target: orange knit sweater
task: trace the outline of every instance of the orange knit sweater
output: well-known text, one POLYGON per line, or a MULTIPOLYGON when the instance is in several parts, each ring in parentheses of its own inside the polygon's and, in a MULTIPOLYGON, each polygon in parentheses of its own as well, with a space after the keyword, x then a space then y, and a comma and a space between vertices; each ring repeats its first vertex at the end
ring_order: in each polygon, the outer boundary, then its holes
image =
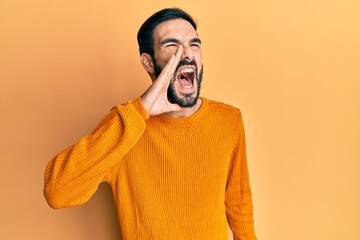
POLYGON ((76 144, 66 149, 53 158, 48 164, 45 173, 45 183, 44 192, 49 205, 54 208, 59 208, 82 205, 94 194, 100 183, 104 181, 111 184, 116 204, 123 240, 160 240, 165 239, 198 240, 227 240, 227 223, 230 227, 236 240, 256 240, 253 224, 253 212, 246 157, 244 132, 240 111, 234 107, 202 98, 203 102, 201 107, 194 115, 184 118, 171 118, 165 114, 149 117, 139 98, 114 108, 101 122, 91 135, 84 137, 76 144))

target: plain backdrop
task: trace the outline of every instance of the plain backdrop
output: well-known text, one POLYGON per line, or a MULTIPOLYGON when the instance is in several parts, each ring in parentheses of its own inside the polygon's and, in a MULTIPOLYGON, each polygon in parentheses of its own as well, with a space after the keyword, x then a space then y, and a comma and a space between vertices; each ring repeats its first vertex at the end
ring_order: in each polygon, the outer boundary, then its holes
POLYGON ((198 20, 198 31, 203 43, 204 76, 202 96, 231 104, 241 109, 246 130, 249 166, 254 206, 255 227, 259 240, 302 240, 306 239, 347 240, 360 240, 360 1, 356 0, 275 0, 269 1, 227 0, 221 1, 199 0, 104 1, 66 0, 1 0, 0 5, 0 221, 0 239, 5 240, 114 240, 120 238, 119 230, 110 189, 107 184, 101 184, 98 191, 88 203, 81 207, 53 210, 47 204, 43 196, 43 177, 46 163, 58 152, 92 131, 105 114, 114 106, 140 96, 150 84, 150 79, 140 65, 136 37, 139 26, 148 16, 164 7, 182 7, 198 20))

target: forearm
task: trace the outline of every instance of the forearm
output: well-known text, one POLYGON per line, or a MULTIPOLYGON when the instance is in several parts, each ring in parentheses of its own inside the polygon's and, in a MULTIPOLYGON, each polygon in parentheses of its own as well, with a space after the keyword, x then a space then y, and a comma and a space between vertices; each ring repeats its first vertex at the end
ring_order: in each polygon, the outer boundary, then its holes
POLYGON ((99 184, 104 181, 110 181, 111 171, 120 163, 122 159, 136 143, 141 136, 146 126, 145 119, 149 117, 143 108, 139 100, 136 100, 131 103, 114 108, 101 122, 92 134, 83 138, 76 144, 62 151, 49 162, 46 168, 45 175, 44 194, 50 206, 54 208, 59 208, 84 204, 93 194, 96 190, 99 184))
POLYGON ((239 127, 237 142, 236 142, 232 156, 232 162, 229 168, 229 174, 227 183, 225 200, 227 217, 229 225, 233 233, 234 240, 256 240, 254 228, 253 212, 252 197, 249 179, 246 151, 245 135, 241 115, 239 121, 240 122, 239 127))
POLYGON ((249 182, 248 177, 244 178, 238 178, 243 183, 231 183, 237 185, 228 187, 226 194, 226 211, 229 225, 233 233, 234 240, 256 240, 254 226, 253 211, 252 196, 249 182))

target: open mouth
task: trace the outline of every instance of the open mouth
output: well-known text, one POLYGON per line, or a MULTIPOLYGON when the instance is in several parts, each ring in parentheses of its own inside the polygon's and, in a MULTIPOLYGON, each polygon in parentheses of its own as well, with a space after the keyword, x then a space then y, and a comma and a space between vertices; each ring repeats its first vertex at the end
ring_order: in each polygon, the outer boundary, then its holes
POLYGON ((194 68, 190 67, 184 67, 180 69, 179 70, 177 74, 177 79, 180 85, 185 89, 189 89, 193 86, 194 80, 195 75, 194 68))

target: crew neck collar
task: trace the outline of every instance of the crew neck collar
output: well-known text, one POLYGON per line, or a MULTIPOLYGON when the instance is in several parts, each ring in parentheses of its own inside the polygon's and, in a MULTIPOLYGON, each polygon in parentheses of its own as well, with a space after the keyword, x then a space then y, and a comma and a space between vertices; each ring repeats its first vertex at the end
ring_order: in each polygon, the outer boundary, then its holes
POLYGON ((200 108, 193 114, 191 116, 185 117, 172 117, 165 114, 164 113, 157 116, 159 118, 165 122, 168 123, 182 124, 180 123, 188 124, 188 123, 196 121, 201 118, 206 111, 208 106, 208 101, 206 98, 200 97, 202 101, 200 108))

